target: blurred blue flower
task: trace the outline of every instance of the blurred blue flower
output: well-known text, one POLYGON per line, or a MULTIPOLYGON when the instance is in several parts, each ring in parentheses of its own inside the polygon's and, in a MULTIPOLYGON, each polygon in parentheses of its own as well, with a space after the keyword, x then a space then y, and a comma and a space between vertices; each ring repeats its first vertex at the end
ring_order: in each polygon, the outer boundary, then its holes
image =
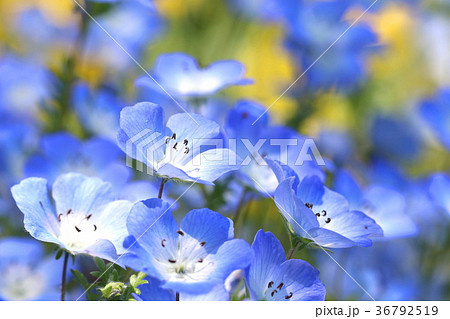
POLYGON ((295 182, 295 177, 290 177, 281 182, 275 192, 274 200, 281 213, 284 218, 291 233, 298 237, 303 238, 316 244, 324 247, 333 248, 345 248, 355 246, 361 246, 365 247, 373 245, 370 237, 375 237, 382 236, 383 232, 380 226, 371 218, 359 211, 350 210, 349 205, 345 197, 329 189, 320 181, 318 177, 314 176, 312 177, 306 177, 298 183, 295 182))
POLYGON ((420 111, 423 117, 439 141, 448 149, 450 149, 450 89, 442 89, 432 98, 423 101, 420 107, 420 111))
MULTIPOLYGON (((158 279, 151 277, 146 277, 145 280, 147 280, 149 284, 140 285, 138 289, 142 292, 139 296, 135 296, 136 299, 140 301, 176 301, 176 293, 170 289, 166 289, 162 287, 164 282, 158 279)), ((222 283, 212 289, 208 293, 204 294, 197 294, 179 293, 179 301, 229 301, 229 294, 224 287, 222 283)))
POLYGON ((18 301, 25 300, 59 300, 60 288, 59 289, 60 279, 61 260, 57 261, 52 257, 44 258, 44 250, 42 244, 32 239, 18 238, 11 237, 0 239, 0 300, 18 301))
POLYGON ((42 177, 53 183, 59 175, 70 172, 76 172, 85 174, 89 176, 97 176, 113 185, 116 190, 120 190, 128 180, 131 174, 130 169, 121 162, 122 154, 121 150, 111 141, 100 138, 95 138, 85 141, 81 141, 77 138, 69 133, 62 132, 43 136, 40 143, 40 152, 31 156, 25 165, 25 177, 42 177))
POLYGON ((123 71, 134 63, 129 54, 136 60, 139 60, 146 46, 159 35, 162 28, 162 22, 160 17, 152 10, 144 10, 141 4, 130 1, 126 1, 114 7, 106 13, 96 18, 102 29, 97 24, 93 23, 89 25, 85 48, 87 56, 99 62, 107 67, 108 71, 113 70, 123 71), (109 34, 105 34, 104 28, 109 34), (114 38, 114 42, 110 37, 114 38))
POLYGON ((84 129, 90 134, 110 139, 115 141, 116 137, 117 129, 119 126, 119 118, 122 107, 125 104, 112 89, 106 88, 101 88, 96 91, 91 91, 88 85, 84 83, 78 83, 73 90, 73 104, 77 115, 84 129))
POLYGON ((443 209, 450 217, 450 178, 448 175, 441 173, 437 173, 431 177, 429 187, 429 192, 430 196, 435 204, 439 207, 443 209))
POLYGON ((134 205, 128 218, 127 225, 130 236, 123 244, 127 251, 122 257, 122 261, 126 266, 145 273, 162 281, 161 287, 180 293, 195 294, 204 294, 209 292, 218 285, 222 285, 233 270, 246 268, 251 262, 253 255, 249 245, 242 239, 233 239, 233 225, 231 220, 219 214, 208 209, 199 209, 190 211, 184 218, 179 227, 173 217, 168 204, 158 199, 150 199, 134 205))
POLYGON ((246 272, 246 280, 250 294, 251 299, 256 300, 281 301, 324 301, 326 292, 325 287, 319 279, 319 271, 303 260, 292 259, 286 260, 285 252, 280 242, 272 233, 259 230, 256 235, 252 247, 255 258, 246 272))
POLYGON ((166 178, 183 180, 213 185, 213 181, 225 173, 239 168, 238 162, 239 160, 234 152, 227 148, 223 148, 223 141, 220 137, 220 128, 218 124, 194 113, 178 113, 169 118, 165 128, 163 123, 164 117, 164 111, 160 106, 147 102, 142 102, 130 107, 126 107, 121 111, 120 120, 120 129, 118 135, 118 144, 127 155, 143 163, 158 175, 166 178), (210 148, 215 145, 219 146, 216 148, 210 148))
POLYGON ((384 300, 388 301, 401 300, 428 300, 429 296, 427 290, 420 281, 418 274, 422 261, 412 242, 405 240, 398 240, 394 242, 377 243, 369 249, 357 247, 346 250, 335 251, 334 257, 337 262, 332 262, 327 254, 318 254, 319 269, 326 267, 327 271, 322 272, 321 278, 326 287, 329 297, 341 300, 349 299, 354 300, 384 300), (363 291, 358 284, 362 286, 367 292, 363 291), (345 273, 341 268, 342 266, 346 271, 345 273))
POLYGON ((19 13, 14 22, 13 27, 21 38, 21 50, 25 51, 28 58, 36 59, 48 65, 55 63, 55 54, 72 54, 73 47, 78 33, 77 26, 77 19, 73 19, 65 21, 64 25, 56 24, 40 9, 34 7, 19 13))
POLYGON ((351 90, 363 81, 368 72, 367 61, 370 52, 375 51, 370 47, 377 43, 377 37, 373 30, 367 25, 360 23, 348 30, 350 22, 344 19, 344 15, 351 6, 351 1, 287 1, 282 3, 287 23, 288 34, 286 42, 288 49, 292 52, 302 70, 309 67, 347 30, 347 32, 334 45, 307 73, 307 85, 314 89, 335 87, 344 90, 351 90))
POLYGON ((370 217, 374 219, 383 230, 384 236, 380 240, 412 236, 417 234, 417 228, 414 222, 408 214, 406 214, 407 209, 405 196, 393 189, 381 185, 373 184, 362 190, 353 176, 349 172, 342 170, 336 174, 334 181, 335 189, 349 200, 351 209, 361 210, 370 217))
POLYGON ((243 161, 237 176, 248 186, 257 190, 264 196, 270 196, 275 190, 278 185, 278 181, 270 166, 264 161, 266 157, 271 159, 280 161, 283 165, 290 165, 300 177, 316 175, 323 179, 324 175, 323 171, 319 168, 315 162, 308 161, 300 165, 296 165, 297 158, 300 154, 300 149, 304 142, 304 138, 291 128, 279 125, 269 125, 269 114, 265 113, 265 109, 263 106, 251 101, 243 101, 237 103, 235 107, 230 110, 226 119, 225 130, 228 138, 236 140, 236 152, 243 161), (254 152, 251 147, 255 148, 254 152))
MULTIPOLYGON (((245 68, 241 63, 231 60, 220 61, 213 63, 206 68, 200 68, 194 58, 184 53, 161 54, 156 60, 152 75, 157 82, 168 92, 175 97, 183 97, 187 98, 198 97, 203 97, 211 95, 222 89, 231 85, 243 85, 252 83, 252 81, 244 78, 245 68)), ((161 91, 161 87, 148 76, 143 76, 136 81, 137 86, 144 86, 154 91, 161 91)))
POLYGON ((125 223, 133 203, 123 200, 116 201, 110 184, 93 177, 88 177, 78 173, 68 173, 58 177, 52 186, 52 196, 54 204, 49 196, 49 191, 46 179, 33 177, 25 179, 19 184, 12 187, 11 191, 17 205, 24 215, 24 226, 31 236, 41 241, 54 243, 74 254, 86 254, 103 258, 112 261, 117 260, 117 255, 124 252, 122 244, 124 239, 128 234, 125 223))
POLYGON ((377 115, 373 120, 370 130, 370 135, 374 151, 379 153, 381 155, 390 159, 397 159, 410 161, 416 158, 420 154, 422 145, 420 137, 414 125, 411 121, 394 117, 377 115))
POLYGON ((35 63, 30 59, 26 59, 10 55, 6 55, 0 58, 0 109, 7 110, 11 113, 20 115, 26 118, 35 120, 40 104, 51 98, 54 80, 50 73, 42 65, 35 63))

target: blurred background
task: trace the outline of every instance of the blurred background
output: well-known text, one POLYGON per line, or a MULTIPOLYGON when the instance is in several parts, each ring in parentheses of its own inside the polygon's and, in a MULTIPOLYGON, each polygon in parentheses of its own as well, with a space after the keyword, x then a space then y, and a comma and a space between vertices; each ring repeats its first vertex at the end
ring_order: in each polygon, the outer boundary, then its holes
MULTIPOLYGON (((446 0, 378 0, 293 1, 271 0, 98 0, 1 0, 0 5, 0 228, 0 299, 50 299, 59 282, 43 269, 58 261, 48 260, 53 248, 37 242, 23 231, 22 216, 10 196, 10 187, 28 176, 43 176, 51 182, 62 172, 77 171, 99 176, 113 184, 123 198, 138 200, 157 196, 157 179, 125 167, 125 158, 114 142, 121 108, 145 100, 162 104, 168 116, 181 110, 160 90, 137 85, 136 80, 152 70, 158 57, 164 53, 182 52, 193 56, 202 68, 218 60, 237 60, 246 67, 245 77, 254 80, 252 84, 226 88, 202 101, 200 112, 225 125, 227 112, 241 99, 250 100, 270 109, 270 125, 284 125, 314 139, 326 161, 327 185, 346 196, 352 207, 361 209, 383 226, 385 237, 376 241, 372 247, 335 250, 333 256, 376 300, 448 300, 450 296, 450 178, 450 2, 446 0), (28 249, 39 252, 25 257, 5 248, 15 247, 14 251, 28 249), (340 38, 319 60, 314 61, 340 38), (297 79, 295 85, 278 98, 297 79), (95 21, 81 10, 81 5, 95 21)), ((288 249, 290 242, 273 200, 228 175, 219 180, 215 188, 196 186, 177 203, 180 216, 193 208, 207 207, 232 217, 239 212, 235 227, 236 235, 251 242, 258 228, 273 232, 288 249)), ((294 257, 307 260, 320 270, 329 300, 361 300, 369 297, 321 250, 303 250, 294 257)), ((167 200, 174 200, 187 186, 173 183, 167 186, 167 200)), ((91 262, 80 260, 77 267, 88 270, 91 262)), ((192 99, 176 96, 183 105, 192 104, 192 99)))

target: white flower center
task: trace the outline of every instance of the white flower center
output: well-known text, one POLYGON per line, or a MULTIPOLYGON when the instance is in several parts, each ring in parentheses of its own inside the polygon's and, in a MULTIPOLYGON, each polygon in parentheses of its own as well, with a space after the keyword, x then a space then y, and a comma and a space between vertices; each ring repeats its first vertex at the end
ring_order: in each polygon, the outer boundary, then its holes
POLYGON ((95 243, 100 237, 100 233, 96 225, 90 221, 91 215, 86 215, 80 212, 74 212, 70 209, 67 213, 57 215, 60 223, 60 234, 58 238, 66 247, 68 249, 73 252, 79 252, 84 250, 95 243))
POLYGON ((164 239, 161 242, 163 252, 160 257, 156 258, 157 262, 157 266, 161 272, 166 274, 166 279, 172 281, 195 282, 205 280, 215 270, 215 264, 211 257, 204 248, 205 242, 200 242, 196 239, 184 234, 182 231, 178 231, 180 237, 175 244, 169 243, 164 239))

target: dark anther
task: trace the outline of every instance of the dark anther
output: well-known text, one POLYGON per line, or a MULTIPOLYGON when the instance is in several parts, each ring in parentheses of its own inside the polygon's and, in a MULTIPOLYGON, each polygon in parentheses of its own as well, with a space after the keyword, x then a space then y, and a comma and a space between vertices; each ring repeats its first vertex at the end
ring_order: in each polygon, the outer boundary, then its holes
POLYGON ((171 263, 176 263, 176 260, 169 259, 167 260, 171 263))
POLYGON ((249 115, 248 112, 242 112, 241 115, 242 118, 244 119, 248 118, 249 115))
POLYGON ((184 232, 183 232, 180 230, 178 230, 177 233, 182 236, 184 236, 184 232))
POLYGON ((81 232, 81 231, 76 225, 75 228, 77 232, 81 232))
POLYGON ((200 243, 200 247, 201 245, 202 247, 207 243, 203 241, 203 242, 200 243))
POLYGON ((365 229, 368 229, 368 226, 365 226, 365 229))
POLYGON ((94 225, 94 231, 98 230, 97 229, 97 227, 94 223, 93 227, 94 225))
POLYGON ((175 149, 175 151, 178 143, 177 142, 173 145, 173 149, 175 149))
POLYGON ((161 246, 164 247, 165 247, 165 244, 164 244, 166 240, 167 239, 162 239, 161 242, 161 246))
POLYGON ((328 217, 325 221, 325 223, 330 223, 331 219, 329 218, 328 217))
POLYGON ((190 147, 185 147, 185 149, 184 154, 188 154, 190 149, 188 148, 190 147))
POLYGON ((61 218, 62 214, 59 214, 58 217, 58 221, 61 222, 61 218))
POLYGON ((280 283, 277 287, 277 289, 281 290, 284 285, 284 283, 280 283))
POLYGON ((86 220, 89 220, 92 216, 92 214, 88 214, 90 215, 86 216, 86 220))
POLYGON ((271 288, 273 286, 274 282, 272 281, 271 280, 268 284, 268 288, 271 288))
POLYGON ((44 209, 43 204, 40 200, 39 203, 42 209, 43 207, 44 209))
POLYGON ((72 211, 72 209, 69 209, 66 214, 67 215, 69 215, 72 211))
POLYGON ((188 140, 186 139, 184 139, 183 143, 186 147, 188 144, 188 140))
POLYGON ((306 204, 305 202, 305 206, 308 208, 312 209, 313 208, 313 204, 307 202, 306 204))
POLYGON ((175 140, 176 138, 176 133, 173 133, 172 137, 171 138, 175 140))
POLYGON ((272 298, 274 295, 274 294, 278 292, 277 290, 273 290, 271 294, 272 298))
POLYGON ((203 261, 203 258, 201 258, 197 261, 200 263, 204 262, 203 261))
POLYGON ((326 210, 322 210, 322 216, 326 216, 327 214, 326 210))
POLYGON ((315 213, 316 217, 320 217, 320 213, 316 213, 316 215, 315 213))
POLYGON ((285 299, 289 299, 292 298, 293 294, 291 291, 288 296, 287 294, 285 297, 285 299))
POLYGON ((170 137, 166 137, 165 140, 165 144, 169 144, 167 143, 169 142, 171 138, 170 137))

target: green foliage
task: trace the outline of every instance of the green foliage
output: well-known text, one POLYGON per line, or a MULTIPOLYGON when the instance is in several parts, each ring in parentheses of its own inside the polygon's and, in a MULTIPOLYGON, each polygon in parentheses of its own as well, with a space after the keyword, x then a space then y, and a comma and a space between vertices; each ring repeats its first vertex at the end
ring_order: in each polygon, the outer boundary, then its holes
POLYGON ((145 279, 146 274, 141 272, 137 273, 132 273, 132 271, 124 269, 113 263, 106 264, 101 258, 95 257, 94 261, 98 269, 89 273, 96 279, 91 284, 88 280, 80 271, 72 269, 71 271, 75 279, 86 291, 87 300, 91 301, 95 300, 110 301, 129 301, 134 300, 133 293, 138 295, 141 293, 137 286, 148 283, 145 279))

